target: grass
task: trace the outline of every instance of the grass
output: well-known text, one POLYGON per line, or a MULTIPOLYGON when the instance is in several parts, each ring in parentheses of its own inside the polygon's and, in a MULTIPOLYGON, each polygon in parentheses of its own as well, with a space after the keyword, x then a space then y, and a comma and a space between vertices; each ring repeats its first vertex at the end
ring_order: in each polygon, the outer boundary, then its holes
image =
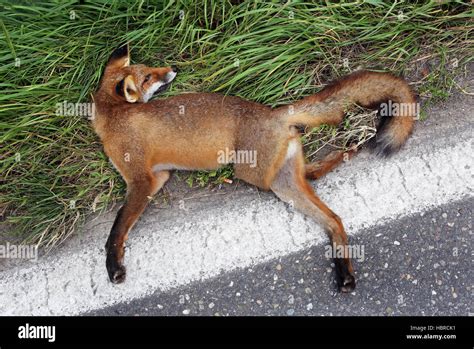
MULTIPOLYGON (((56 104, 64 102, 88 102, 99 81, 102 69, 111 51, 124 41, 131 42, 132 61, 157 66, 176 64, 181 71, 167 96, 185 91, 212 91, 240 96, 274 106, 288 103, 317 91, 329 80, 358 68, 386 69, 414 77, 414 86, 421 96, 434 100, 448 96, 453 86, 453 61, 460 67, 473 58, 473 11, 468 2, 385 2, 377 0, 313 5, 305 2, 209 1, 188 0, 164 2, 140 1, 88 1, 81 5, 76 1, 20 1, 0 3, 0 132, 1 146, 0 209, 11 233, 28 242, 50 247, 64 241, 89 213, 102 210, 123 197, 124 184, 107 160, 87 118, 56 115, 56 104)), ((232 169, 227 168, 214 172, 198 172, 188 176, 188 184, 205 185, 211 181, 220 181, 232 176, 232 169)), ((320 143, 335 137, 334 129, 321 128, 304 137, 311 152, 317 149, 320 143)))

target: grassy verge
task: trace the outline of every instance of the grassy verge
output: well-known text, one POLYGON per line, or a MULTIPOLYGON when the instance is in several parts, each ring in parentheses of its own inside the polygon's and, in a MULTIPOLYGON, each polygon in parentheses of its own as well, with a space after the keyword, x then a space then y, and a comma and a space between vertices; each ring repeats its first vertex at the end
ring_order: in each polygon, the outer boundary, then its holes
MULTIPOLYGON (((158 3, 145 1, 125 2, 116 1, 58 2, 25 1, 0 4, 0 134, 1 148, 0 209, 13 233, 31 243, 53 246, 68 237, 88 213, 103 209, 123 195, 124 185, 105 157, 87 118, 57 115, 57 103, 90 101, 90 93, 96 88, 103 66, 112 50, 125 40, 131 43, 132 61, 156 66, 174 64, 180 68, 180 74, 167 96, 185 91, 212 91, 236 95, 274 106, 287 103, 315 92, 329 80, 358 68, 386 69, 413 77, 414 86, 422 97, 441 98, 448 96, 452 88, 452 68, 460 67, 473 57, 472 6, 459 2, 394 2, 370 1, 328 5, 304 3, 258 2, 203 1, 189 0, 158 3)), ((227 168, 216 172, 199 172, 190 176, 188 182, 204 185, 210 181, 221 180, 232 175, 232 171, 227 168)), ((319 139, 335 130, 318 129, 315 133, 319 139)), ((317 138, 307 136, 308 142, 317 148, 317 138)))

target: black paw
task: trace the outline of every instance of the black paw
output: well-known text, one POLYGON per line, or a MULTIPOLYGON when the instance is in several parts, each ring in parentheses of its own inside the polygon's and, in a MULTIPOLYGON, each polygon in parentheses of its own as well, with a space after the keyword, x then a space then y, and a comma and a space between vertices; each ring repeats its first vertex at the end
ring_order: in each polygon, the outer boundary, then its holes
POLYGON ((113 260, 109 260, 109 258, 107 258, 106 266, 110 281, 115 284, 119 284, 125 281, 126 275, 126 267, 121 264, 113 260))
POLYGON ((355 289, 356 285, 355 278, 354 274, 350 272, 347 264, 350 263, 346 259, 339 258, 334 259, 335 265, 336 278, 337 286, 339 291, 345 293, 350 293, 355 289))
POLYGON ((106 254, 106 267, 110 281, 115 284, 119 284, 125 281, 126 275, 126 269, 122 263, 123 257, 123 247, 117 247, 112 241, 110 237, 107 241, 105 246, 106 254))
POLYGON ((339 291, 345 293, 349 293, 353 291, 355 289, 356 285, 355 279, 354 275, 349 273, 342 278, 341 277, 338 281, 338 287, 339 291))

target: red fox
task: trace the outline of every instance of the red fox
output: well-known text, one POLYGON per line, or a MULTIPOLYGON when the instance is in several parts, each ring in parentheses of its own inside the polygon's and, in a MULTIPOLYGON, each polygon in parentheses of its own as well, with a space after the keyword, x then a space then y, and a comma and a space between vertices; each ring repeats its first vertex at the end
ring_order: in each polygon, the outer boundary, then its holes
MULTIPOLYGON (((113 52, 107 63, 98 89, 93 98, 97 112, 92 124, 103 144, 104 150, 127 184, 126 201, 118 212, 106 244, 106 266, 110 280, 115 284, 125 281, 126 271, 124 265, 124 244, 130 230, 141 214, 152 196, 160 190, 169 178, 171 170, 210 170, 225 165, 218 157, 219 152, 247 150, 255 152, 257 159, 255 163, 234 163, 235 177, 265 190, 271 190, 283 201, 289 203, 324 227, 333 245, 347 250, 348 239, 340 218, 320 200, 307 180, 319 178, 339 164, 343 158, 343 152, 336 152, 319 162, 306 164, 297 128, 302 125, 314 127, 323 124, 337 125, 343 120, 345 108, 351 103, 370 108, 378 108, 382 102, 405 103, 416 103, 415 97, 405 80, 388 73, 359 71, 342 78, 322 90, 291 105, 274 108, 240 98, 212 93, 191 93, 149 101, 153 95, 167 87, 176 76, 176 70, 170 67, 154 68, 143 65, 130 65, 129 48, 126 44, 113 52)), ((385 116, 375 138, 376 149, 387 155, 401 147, 412 131, 415 115, 406 111, 396 116, 385 116)), ((341 292, 351 292, 355 287, 354 271, 348 254, 334 259, 337 285, 341 292)))

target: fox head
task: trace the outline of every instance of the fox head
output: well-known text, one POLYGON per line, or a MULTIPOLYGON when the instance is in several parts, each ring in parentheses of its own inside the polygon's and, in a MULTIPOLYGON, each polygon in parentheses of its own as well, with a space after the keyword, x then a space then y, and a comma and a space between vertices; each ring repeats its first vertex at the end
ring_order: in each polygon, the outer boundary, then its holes
POLYGON ((164 90, 175 77, 177 73, 175 68, 169 67, 160 67, 156 68, 150 67, 140 64, 134 65, 130 65, 130 60, 128 44, 127 43, 114 51, 107 62, 101 83, 100 89, 104 91, 113 98, 125 101, 129 103, 145 103, 156 93, 164 90))

